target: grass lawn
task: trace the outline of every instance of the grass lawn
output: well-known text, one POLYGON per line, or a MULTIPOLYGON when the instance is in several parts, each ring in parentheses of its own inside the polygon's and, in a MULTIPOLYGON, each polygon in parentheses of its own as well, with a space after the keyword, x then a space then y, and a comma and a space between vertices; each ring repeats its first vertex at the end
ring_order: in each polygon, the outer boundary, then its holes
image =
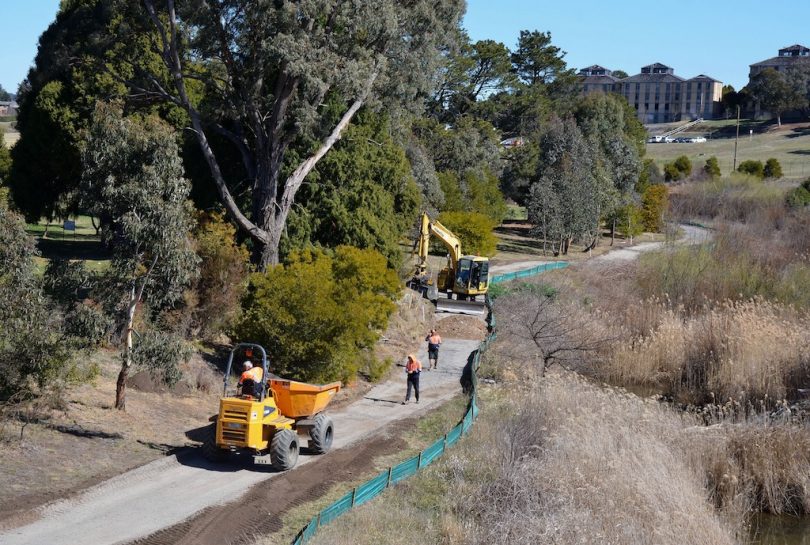
MULTIPOLYGON (((779 160, 786 178, 797 180, 810 177, 810 123, 784 124, 780 129, 773 124, 765 124, 741 120, 740 135, 737 152, 737 165, 746 160, 759 160, 764 163, 767 159, 773 157, 779 160)), ((732 171, 736 120, 716 120, 706 122, 697 126, 694 131, 686 131, 676 136, 706 136, 709 140, 704 143, 660 143, 647 145, 647 157, 654 159, 662 169, 666 162, 670 162, 680 155, 686 155, 692 162, 694 171, 702 168, 707 158, 717 156, 721 171, 724 175, 732 171)))
POLYGON ((19 139, 19 133, 12 126, 12 122, 0 122, 0 133, 3 133, 4 141, 5 145, 9 148, 13 146, 19 139))
POLYGON ((503 219, 512 220, 527 220, 528 216, 526 207, 515 204, 507 204, 507 216, 503 219))
POLYGON ((35 260, 39 272, 44 272, 50 259, 58 258, 83 261, 88 270, 97 272, 105 269, 109 263, 108 257, 93 226, 89 216, 79 216, 73 219, 76 227, 75 231, 66 231, 63 227, 63 222, 48 222, 44 219, 35 224, 27 224, 26 229, 27 233, 35 237, 40 254, 35 260))

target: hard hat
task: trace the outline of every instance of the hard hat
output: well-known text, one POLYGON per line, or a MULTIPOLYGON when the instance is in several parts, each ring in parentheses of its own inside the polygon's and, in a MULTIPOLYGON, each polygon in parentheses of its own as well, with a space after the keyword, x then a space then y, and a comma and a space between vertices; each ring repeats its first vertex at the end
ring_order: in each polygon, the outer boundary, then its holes
POLYGON ((249 369, 253 367, 253 365, 251 361, 247 360, 245 362, 244 360, 243 366, 244 368, 249 369))

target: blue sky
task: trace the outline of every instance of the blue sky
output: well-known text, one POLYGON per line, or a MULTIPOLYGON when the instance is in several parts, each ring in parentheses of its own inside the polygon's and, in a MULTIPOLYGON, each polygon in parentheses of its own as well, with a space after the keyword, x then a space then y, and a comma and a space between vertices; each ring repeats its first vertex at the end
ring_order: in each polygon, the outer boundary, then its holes
MULTIPOLYGON (((642 65, 658 62, 674 67, 677 75, 691 77, 704 73, 739 88, 747 82, 748 65, 776 55, 778 48, 798 43, 810 46, 810 2, 803 0, 683 0, 676 2, 629 0, 610 1, 606 0, 469 0, 464 24, 473 40, 488 38, 503 42, 512 49, 521 29, 551 31, 553 43, 568 53, 565 60, 575 69, 597 63, 612 69, 622 69, 631 74, 637 73, 642 65)), ((14 93, 34 59, 38 37, 52 21, 58 8, 59 0, 2 0, 4 15, 0 29, 4 44, 3 53, 0 57, 0 85, 14 93)))
POLYGON ((469 0, 464 25, 473 40, 494 39, 514 49, 520 29, 550 31, 553 43, 567 53, 568 66, 579 69, 596 63, 611 69, 623 69, 631 75, 638 73, 643 65, 660 62, 674 68, 676 75, 688 78, 704 73, 738 89, 746 84, 750 64, 775 56, 780 48, 797 43, 810 46, 810 2, 803 0, 682 0, 674 2, 642 0, 556 0, 552 1, 508 0, 469 0))

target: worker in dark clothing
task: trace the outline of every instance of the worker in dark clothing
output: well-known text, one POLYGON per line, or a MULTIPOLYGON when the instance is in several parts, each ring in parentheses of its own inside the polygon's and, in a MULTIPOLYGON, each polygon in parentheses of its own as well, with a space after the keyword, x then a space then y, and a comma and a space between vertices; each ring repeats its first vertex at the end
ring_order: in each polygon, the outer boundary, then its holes
POLYGON ((420 361, 416 359, 414 355, 408 355, 407 360, 408 360, 405 368, 407 376, 407 388, 406 397, 402 404, 406 404, 410 399, 412 387, 415 394, 416 403, 419 403, 419 377, 422 369, 422 365, 420 361))
POLYGON ((442 342, 441 337, 437 333, 435 329, 431 329, 425 340, 428 344, 428 349, 429 363, 428 370, 437 368, 439 349, 442 342))

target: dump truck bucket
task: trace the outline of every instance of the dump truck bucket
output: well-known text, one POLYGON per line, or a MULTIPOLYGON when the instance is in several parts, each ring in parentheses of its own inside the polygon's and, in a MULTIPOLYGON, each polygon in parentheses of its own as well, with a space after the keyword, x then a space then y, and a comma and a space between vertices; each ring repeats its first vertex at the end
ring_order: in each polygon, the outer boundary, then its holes
POLYGON ((461 301, 439 297, 436 301, 436 311, 440 312, 471 315, 478 316, 483 316, 486 314, 487 308, 485 303, 481 301, 461 301))
POLYGON ((322 412, 342 386, 339 381, 324 385, 317 385, 282 379, 271 379, 268 386, 272 392, 275 403, 282 415, 291 418, 309 417, 322 412))

